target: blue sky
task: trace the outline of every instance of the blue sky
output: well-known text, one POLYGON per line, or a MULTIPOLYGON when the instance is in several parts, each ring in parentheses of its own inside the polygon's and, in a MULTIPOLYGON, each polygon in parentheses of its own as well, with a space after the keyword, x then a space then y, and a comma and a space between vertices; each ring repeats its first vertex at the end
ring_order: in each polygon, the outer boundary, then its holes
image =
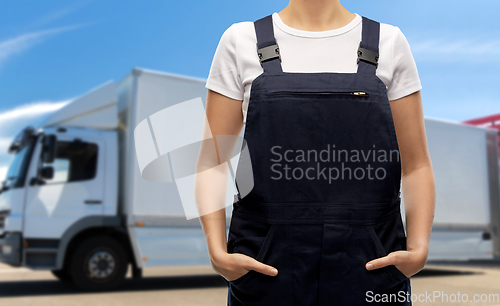
MULTIPOLYGON (((252 21, 283 8, 289 3, 285 0, 219 1, 150 1, 85 0, 79 1, 14 1, 0 0, 0 177, 4 177, 4 170, 11 157, 5 153, 11 139, 24 125, 38 123, 45 115, 59 108, 70 100, 111 79, 118 81, 134 67, 138 67, 203 78, 207 77, 213 55, 221 35, 233 22, 252 21)), ((340 1, 348 10, 381 22, 398 26, 406 36, 412 50, 420 76, 425 116, 460 121, 500 112, 500 99, 498 95, 500 71, 500 20, 497 15, 500 10, 500 2, 495 0, 469 1, 374 1, 340 1)))

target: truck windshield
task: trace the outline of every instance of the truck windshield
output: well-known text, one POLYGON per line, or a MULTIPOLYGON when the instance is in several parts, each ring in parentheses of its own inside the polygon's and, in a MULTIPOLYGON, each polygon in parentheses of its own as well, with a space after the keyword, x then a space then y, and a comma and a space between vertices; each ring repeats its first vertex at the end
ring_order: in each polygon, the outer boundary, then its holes
POLYGON ((10 165, 6 175, 3 187, 5 191, 5 189, 16 188, 23 187, 26 175, 27 170, 32 153, 34 147, 36 142, 35 139, 18 151, 15 156, 14 159, 10 165))

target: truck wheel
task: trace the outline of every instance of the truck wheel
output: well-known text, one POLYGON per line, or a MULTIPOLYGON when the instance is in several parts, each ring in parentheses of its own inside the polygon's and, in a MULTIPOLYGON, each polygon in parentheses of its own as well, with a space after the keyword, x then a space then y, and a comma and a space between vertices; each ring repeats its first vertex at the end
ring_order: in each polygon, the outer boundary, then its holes
POLYGON ((76 248, 70 263, 70 273, 75 284, 79 287, 86 290, 108 290, 116 288, 120 286, 124 280, 127 270, 129 261, 127 253, 121 244, 113 238, 105 236, 100 236, 85 240, 76 248))
POLYGON ((63 282, 72 282, 72 278, 71 277, 67 272, 68 271, 62 270, 51 270, 52 274, 59 280, 63 282))

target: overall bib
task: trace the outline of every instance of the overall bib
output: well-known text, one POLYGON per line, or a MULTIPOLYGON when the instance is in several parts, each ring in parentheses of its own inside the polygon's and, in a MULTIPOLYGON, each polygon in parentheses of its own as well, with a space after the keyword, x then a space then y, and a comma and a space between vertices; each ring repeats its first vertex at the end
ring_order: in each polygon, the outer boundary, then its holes
POLYGON ((233 281, 228 281, 228 305, 320 306, 343 305, 409 305, 410 279, 393 265, 369 271, 365 267, 366 262, 394 251, 406 249, 406 239, 400 212, 400 193, 401 167, 398 145, 385 85, 375 74, 377 67, 380 23, 362 16, 362 38, 358 51, 358 73, 292 73, 282 71, 278 46, 273 33, 272 14, 254 22, 256 32, 258 54, 264 71, 252 83, 244 137, 250 158, 251 167, 240 160, 237 171, 237 187, 242 194, 238 174, 251 168, 254 185, 247 195, 239 196, 234 204, 227 245, 227 253, 241 253, 278 269, 278 276, 268 276, 252 270, 233 281))

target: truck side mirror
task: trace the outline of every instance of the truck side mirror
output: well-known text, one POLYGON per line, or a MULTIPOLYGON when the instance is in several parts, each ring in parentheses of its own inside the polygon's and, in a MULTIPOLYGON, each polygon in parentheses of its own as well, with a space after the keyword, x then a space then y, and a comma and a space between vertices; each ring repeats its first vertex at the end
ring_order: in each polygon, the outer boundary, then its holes
POLYGON ((54 175, 54 167, 50 166, 46 166, 41 169, 41 173, 40 174, 43 179, 52 179, 54 175))
POLYGON ((54 135, 46 135, 43 140, 42 155, 42 162, 47 163, 53 163, 54 159, 55 159, 56 141, 56 136, 54 135))

